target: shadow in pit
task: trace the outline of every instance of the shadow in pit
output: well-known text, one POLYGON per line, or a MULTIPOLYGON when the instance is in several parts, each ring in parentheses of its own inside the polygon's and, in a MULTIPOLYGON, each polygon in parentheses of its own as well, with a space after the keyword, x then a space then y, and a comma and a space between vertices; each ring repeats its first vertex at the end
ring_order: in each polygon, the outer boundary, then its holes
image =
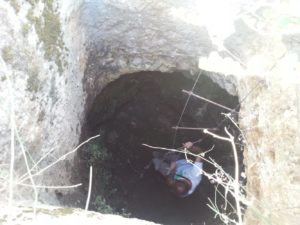
MULTIPOLYGON (((179 198, 170 193, 164 182, 163 177, 152 168, 146 169, 144 168, 151 163, 153 150, 142 147, 141 143, 164 147, 172 147, 174 132, 173 126, 177 124, 180 113, 184 107, 187 96, 182 93, 182 89, 190 90, 193 85, 194 81, 185 77, 181 72, 169 74, 157 72, 141 72, 125 75, 111 83, 97 96, 87 116, 87 123, 83 131, 83 139, 98 133, 102 134, 100 138, 90 143, 78 153, 77 162, 78 166, 74 176, 82 182, 84 186, 81 192, 86 194, 87 190, 89 165, 93 165, 94 169, 91 208, 96 211, 119 214, 130 216, 163 224, 208 224, 212 225, 223 224, 218 219, 214 219, 214 213, 206 206, 208 197, 214 199, 215 195, 214 187, 204 176, 200 185, 191 196, 184 198, 179 198)), ((197 99, 191 98, 180 125, 187 127, 217 127, 224 118, 220 113, 224 112, 219 108, 197 99)), ((204 138, 200 145, 203 149, 208 149, 214 144, 216 149, 209 154, 226 170, 232 171, 233 159, 231 148, 229 144, 214 140, 199 131, 179 130, 176 137, 175 147, 180 147, 183 142, 196 140, 204 138)), ((238 103, 238 99, 230 95, 216 84, 211 81, 209 77, 202 74, 194 91, 207 98, 233 109, 238 103)), ((204 169, 208 172, 214 172, 215 168, 205 164, 204 169)), ((222 129, 219 134, 223 134, 222 129)))

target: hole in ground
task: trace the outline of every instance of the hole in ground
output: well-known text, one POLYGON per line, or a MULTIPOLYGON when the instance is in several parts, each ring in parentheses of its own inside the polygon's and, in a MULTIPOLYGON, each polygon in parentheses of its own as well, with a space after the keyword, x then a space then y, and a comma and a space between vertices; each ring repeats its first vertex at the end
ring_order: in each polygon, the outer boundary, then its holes
MULTIPOLYGON (((116 213, 164 224, 223 224, 218 220, 213 218, 214 214, 207 206, 207 198, 215 199, 215 188, 205 176, 195 192, 190 197, 182 198, 174 196, 167 187, 162 176, 154 170, 152 165, 149 169, 144 168, 151 164, 153 150, 143 147, 142 143, 169 148, 173 147, 175 131, 172 127, 176 125, 186 102, 187 96, 181 89, 190 90, 195 82, 182 72, 170 73, 150 72, 140 72, 125 75, 106 86, 96 98, 87 116, 87 122, 83 134, 83 139, 99 133, 101 137, 91 142, 78 153, 78 167, 80 171, 75 172, 77 179, 84 183, 82 193, 86 194, 88 183, 88 171, 89 165, 93 165, 93 185, 90 209, 106 213, 116 213)), ((217 134, 224 135, 223 128, 229 124, 220 113, 227 113, 227 111, 203 101, 192 97, 189 102, 179 126, 188 127, 201 127, 220 128, 217 134)), ((178 130, 176 134, 175 148, 180 147, 183 142, 204 139, 198 145, 204 149, 208 149, 215 145, 214 149, 206 157, 211 157, 224 168, 226 172, 232 173, 234 166, 232 150, 229 143, 216 140, 204 135, 202 131, 186 130, 178 130)), ((194 92, 206 98, 231 108, 235 108, 238 104, 238 98, 230 95, 216 84, 207 75, 201 75, 194 92)), ((204 170, 213 174, 215 168, 208 164, 204 164, 204 170)), ((224 200, 216 200, 219 207, 223 204, 224 200)))

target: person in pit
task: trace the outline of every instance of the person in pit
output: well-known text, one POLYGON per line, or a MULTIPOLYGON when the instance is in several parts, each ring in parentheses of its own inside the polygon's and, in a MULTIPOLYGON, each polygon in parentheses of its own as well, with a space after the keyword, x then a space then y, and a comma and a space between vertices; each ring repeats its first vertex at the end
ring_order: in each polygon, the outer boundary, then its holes
MULTIPOLYGON (((179 197, 186 197, 192 194, 200 183, 202 179, 202 175, 203 163, 201 157, 197 156, 192 162, 186 159, 180 159, 183 153, 169 152, 165 153, 161 152, 154 152, 152 161, 154 165, 155 170, 164 176, 167 185, 174 194, 179 197)), ((198 154, 202 152, 201 148, 196 146, 191 142, 185 142, 182 147, 193 153, 198 154)))

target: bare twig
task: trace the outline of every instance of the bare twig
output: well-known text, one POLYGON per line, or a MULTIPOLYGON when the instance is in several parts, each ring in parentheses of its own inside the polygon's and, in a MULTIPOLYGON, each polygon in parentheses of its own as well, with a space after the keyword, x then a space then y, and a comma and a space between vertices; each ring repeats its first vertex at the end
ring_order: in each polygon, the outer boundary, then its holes
POLYGON ((215 102, 203 97, 196 94, 195 94, 191 91, 182 90, 182 92, 183 92, 191 96, 193 96, 200 99, 212 104, 224 109, 227 109, 225 110, 236 112, 234 109, 231 109, 227 107, 215 102))
MULTIPOLYGON (((52 186, 40 185, 36 185, 33 187, 37 188, 41 188, 54 189, 65 189, 74 188, 78 187, 82 185, 82 183, 78 183, 80 184, 71 185, 63 186, 52 186)), ((28 184, 22 183, 17 183, 17 185, 19 185, 27 187, 32 187, 34 186, 28 184)))
MULTIPOLYGON (((211 164, 218 169, 216 171, 213 175, 206 172, 201 168, 187 159, 186 155, 199 156, 199 155, 191 153, 185 149, 183 150, 165 148, 161 147, 156 147, 145 144, 142 145, 144 146, 155 149, 166 151, 176 152, 184 154, 188 163, 192 164, 198 169, 200 173, 206 176, 210 180, 219 185, 223 186, 226 190, 225 195, 221 195, 224 199, 227 206, 227 202, 233 209, 233 207, 227 199, 227 193, 229 193, 233 196, 236 201, 236 210, 234 210, 238 216, 238 221, 231 219, 223 213, 221 213, 216 205, 212 203, 209 207, 214 210, 221 220, 226 221, 230 221, 235 224, 239 225, 243 225, 242 216, 240 202, 246 203, 246 199, 241 199, 241 194, 239 190, 238 176, 239 172, 239 168, 237 166, 235 174, 236 179, 233 179, 229 174, 225 172, 221 166, 216 163, 213 159, 208 160, 202 157, 201 158, 205 161, 211 164)), ((222 140, 227 141, 234 145, 234 140, 231 140, 231 136, 228 138, 217 135, 208 131, 205 131, 214 137, 222 140)), ((237 163, 237 153, 234 161, 237 163)), ((236 153, 235 145, 233 149, 236 153)), ((226 130, 228 133, 227 129, 226 130)))
POLYGON ((204 133, 208 134, 215 138, 226 141, 230 141, 230 139, 219 135, 213 133, 207 130, 204 130, 204 133))
POLYGON ((237 152, 236 147, 234 141, 234 137, 225 127, 225 131, 229 137, 230 139, 230 143, 231 143, 234 155, 235 165, 235 173, 234 186, 234 190, 236 195, 235 197, 237 208, 237 212, 239 223, 239 224, 243 224, 242 217, 242 215, 240 203, 239 184, 239 165, 237 152))
MULTIPOLYGON (((189 95, 186 101, 183 109, 180 116, 176 126, 178 127, 180 124, 182 118, 189 102, 191 96, 189 95)), ((195 81, 191 90, 192 91, 194 90, 199 79, 202 73, 202 72, 201 70, 198 74, 198 75, 195 81)), ((173 141, 173 147, 174 149, 177 134, 177 130, 175 130, 173 141)))
POLYGON ((239 62, 242 67, 247 68, 246 64, 243 62, 234 54, 226 47, 225 48, 224 44, 222 44, 223 50, 225 50, 232 58, 238 62, 239 62))
POLYGON ((219 128, 204 128, 190 127, 182 127, 174 126, 176 127, 172 127, 172 129, 176 129, 177 131, 177 129, 182 130, 219 130, 219 128))
POLYGON ((90 170, 89 181, 88 193, 86 202, 85 211, 87 212, 89 205, 91 193, 92 185, 92 175, 93 173, 92 166, 90 166, 90 170))
POLYGON ((179 153, 187 155, 186 154, 197 157, 199 157, 203 160, 211 164, 212 164, 209 160, 205 159, 201 154, 202 153, 198 154, 195 154, 187 150, 185 151, 175 149, 160 147, 153 146, 146 144, 142 144, 143 146, 154 149, 158 149, 164 151, 178 152, 179 153))
MULTIPOLYGON (((74 149, 65 154, 52 163, 45 167, 39 171, 33 174, 32 173, 32 177, 37 176, 41 174, 45 171, 47 170, 59 162, 64 160, 67 156, 75 152, 81 147, 85 144, 92 140, 93 139, 94 139, 100 136, 101 135, 96 135, 88 139, 80 144, 74 149)), ((19 183, 21 183, 28 179, 28 175, 27 177, 23 178, 19 183)))
POLYGON ((216 205, 214 205, 214 204, 210 198, 208 200, 210 204, 207 204, 208 207, 214 211, 225 224, 229 224, 230 221, 232 224, 236 224, 236 221, 231 219, 225 214, 220 212, 216 205))
MULTIPOLYGON (((215 162, 211 159, 211 161, 208 160, 200 155, 203 153, 197 154, 195 154, 190 152, 186 149, 182 150, 173 149, 160 147, 157 147, 146 144, 142 144, 142 145, 153 149, 157 149, 165 151, 177 152, 185 155, 185 158, 188 163, 192 164, 198 169, 200 173, 205 175, 209 180, 213 180, 216 183, 220 184, 224 187, 228 189, 226 190, 233 196, 235 196, 235 193, 230 189, 227 188, 230 187, 233 182, 232 183, 233 178, 228 174, 215 162), (194 164, 189 160, 188 161, 187 155, 191 155, 196 157, 200 157, 203 161, 205 161, 210 164, 211 164, 215 167, 222 172, 222 174, 226 176, 226 180, 225 180, 218 176, 215 176, 211 174, 207 173, 201 168, 194 164)), ((212 148, 208 150, 209 152, 210 150, 211 152, 212 148)))
POLYGON ((199 153, 200 155, 204 157, 206 153, 207 154, 209 152, 210 152, 214 149, 215 145, 214 144, 211 148, 206 151, 205 151, 201 153, 199 153))
MULTIPOLYGON (((47 156, 55 150, 53 147, 52 149, 51 149, 36 162, 30 170, 30 172, 34 170, 47 156)), ((28 172, 25 173, 18 179, 21 180, 28 175, 28 172)))
POLYGON ((36 215, 36 210, 38 199, 38 192, 36 186, 35 188, 35 183, 31 173, 27 158, 25 149, 22 142, 19 134, 17 130, 16 131, 17 140, 18 140, 24 159, 24 160, 26 167, 28 175, 30 179, 31 185, 34 191, 34 202, 33 211, 35 217, 36 215))
MULTIPOLYGON (((188 161, 188 163, 192 164, 198 169, 200 173, 204 175, 210 180, 214 182, 223 186, 224 187, 228 186, 230 187, 232 183, 232 179, 229 174, 225 173, 225 172, 217 163, 212 160, 211 162, 207 160, 210 164, 214 165, 217 169, 217 170, 214 174, 210 174, 206 172, 196 164, 191 163, 193 162, 188 161), (219 170, 220 170, 222 175, 225 175, 226 177, 226 179, 222 178, 223 177, 216 172, 219 170)), ((235 193, 230 189, 228 189, 228 192, 232 194, 232 196, 235 196, 235 193)))
POLYGON ((243 138, 244 143, 247 145, 247 140, 243 132, 238 125, 232 118, 230 115, 230 114, 221 113, 226 117, 233 123, 240 132, 243 138))
POLYGON ((224 209, 225 211, 227 208, 227 203, 233 211, 236 212, 236 209, 235 208, 227 198, 227 194, 228 190, 225 194, 224 196, 221 192, 222 191, 219 191, 216 187, 216 192, 223 198, 225 202, 224 209))
POLYGON ((242 225, 243 224, 242 217, 242 211, 241 213, 240 199, 239 182, 239 166, 237 152, 236 147, 234 142, 234 138, 229 131, 228 131, 225 126, 225 131, 229 137, 230 138, 223 137, 210 132, 207 130, 204 131, 204 133, 206 133, 210 135, 215 138, 226 141, 230 142, 232 146, 234 156, 235 164, 235 177, 233 181, 234 195, 236 202, 237 213, 238 219, 238 224, 242 225))

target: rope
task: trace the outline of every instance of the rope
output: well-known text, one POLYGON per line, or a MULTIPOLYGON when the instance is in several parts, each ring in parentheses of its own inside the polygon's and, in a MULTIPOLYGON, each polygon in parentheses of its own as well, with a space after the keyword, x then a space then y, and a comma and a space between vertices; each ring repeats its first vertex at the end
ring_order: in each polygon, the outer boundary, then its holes
MULTIPOLYGON (((176 125, 176 127, 179 127, 181 121, 186 109, 188 104, 191 97, 191 95, 189 95, 185 103, 185 105, 182 111, 178 121, 176 125)), ((193 85, 191 92, 193 91, 196 86, 197 83, 202 73, 202 71, 200 70, 196 79, 193 85)), ((173 141, 173 146, 172 144, 173 148, 174 148, 177 136, 177 129, 176 129, 174 134, 173 141)))

